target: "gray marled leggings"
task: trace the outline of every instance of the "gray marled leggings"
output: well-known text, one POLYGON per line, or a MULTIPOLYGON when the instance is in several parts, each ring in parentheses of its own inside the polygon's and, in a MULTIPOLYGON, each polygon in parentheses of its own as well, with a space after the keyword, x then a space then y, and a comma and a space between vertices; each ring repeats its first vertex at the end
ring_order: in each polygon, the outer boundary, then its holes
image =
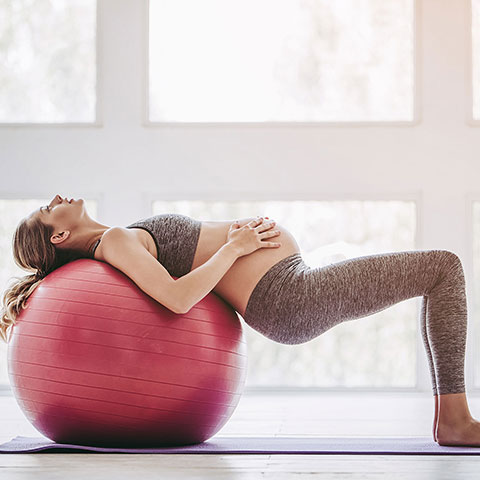
POLYGON ((299 344, 310 341, 336 325, 346 321, 371 315, 412 297, 423 296, 420 320, 423 340, 428 358, 434 395, 465 392, 464 368, 467 328, 467 308, 464 271, 461 261, 456 254, 447 250, 415 250, 371 255, 349 259, 322 267, 312 268, 305 264, 300 253, 293 254, 274 265, 259 281, 251 295, 243 318, 248 325, 271 340, 284 344, 299 344))

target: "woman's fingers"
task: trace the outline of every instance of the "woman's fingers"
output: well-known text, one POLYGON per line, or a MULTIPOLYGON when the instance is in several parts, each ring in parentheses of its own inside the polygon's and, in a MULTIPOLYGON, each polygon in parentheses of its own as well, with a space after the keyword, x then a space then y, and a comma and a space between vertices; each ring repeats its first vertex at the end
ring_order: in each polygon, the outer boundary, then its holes
POLYGON ((256 228, 261 232, 265 231, 274 227, 275 226, 275 222, 273 221, 269 222, 265 222, 257 227, 256 228))
POLYGON ((262 237, 270 237, 281 234, 279 230, 269 230, 271 231, 266 231, 261 233, 262 237))

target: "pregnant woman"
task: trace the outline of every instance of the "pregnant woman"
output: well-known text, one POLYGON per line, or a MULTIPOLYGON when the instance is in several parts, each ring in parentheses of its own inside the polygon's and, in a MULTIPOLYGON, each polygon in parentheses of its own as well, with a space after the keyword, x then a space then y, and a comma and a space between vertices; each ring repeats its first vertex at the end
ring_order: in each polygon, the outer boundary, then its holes
POLYGON ((447 250, 406 251, 363 256, 312 269, 304 263, 297 243, 287 229, 267 218, 247 218, 236 221, 198 221, 187 216, 175 214, 157 215, 140 220, 125 227, 110 227, 97 222, 88 215, 83 199, 66 199, 57 194, 48 205, 40 207, 18 224, 13 241, 13 254, 18 267, 35 272, 17 281, 4 292, 0 328, 2 337, 6 343, 18 313, 42 278, 61 265, 79 258, 93 258, 110 264, 130 277, 145 293, 176 313, 184 313, 212 291, 227 301, 251 327, 271 340, 284 344, 301 344, 313 339, 340 323, 368 316, 410 298, 422 296, 421 329, 430 369, 435 408, 433 438, 439 445, 459 445, 480 446, 480 424, 470 413, 465 393, 464 366, 467 326, 467 310, 464 272, 459 256, 447 250))

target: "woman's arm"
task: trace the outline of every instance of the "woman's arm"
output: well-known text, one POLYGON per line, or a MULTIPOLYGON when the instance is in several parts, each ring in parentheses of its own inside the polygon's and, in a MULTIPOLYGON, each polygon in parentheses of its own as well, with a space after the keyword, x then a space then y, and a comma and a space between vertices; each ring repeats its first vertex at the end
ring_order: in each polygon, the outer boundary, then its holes
POLYGON ((121 228, 112 228, 103 236, 105 260, 131 278, 140 289, 173 312, 178 314, 185 313, 211 291, 240 255, 237 244, 229 243, 224 245, 204 264, 187 274, 175 280, 161 264, 148 251, 141 243, 134 239, 121 228))
POLYGON ((192 307, 206 296, 217 284, 235 262, 240 255, 235 246, 230 243, 226 243, 207 261, 192 271, 176 280, 176 287, 178 295, 180 299, 180 313, 187 313, 192 307))

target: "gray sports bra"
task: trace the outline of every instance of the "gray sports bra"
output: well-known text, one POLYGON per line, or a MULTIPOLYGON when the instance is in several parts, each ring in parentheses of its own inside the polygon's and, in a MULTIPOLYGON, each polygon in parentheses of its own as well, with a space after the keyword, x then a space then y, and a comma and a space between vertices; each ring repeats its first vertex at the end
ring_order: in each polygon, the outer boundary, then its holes
MULTIPOLYGON (((139 228, 145 230, 150 233, 156 245, 158 254, 157 260, 165 267, 170 274, 176 277, 182 276, 190 272, 197 247, 201 226, 201 222, 185 215, 177 214, 161 214, 142 219, 127 226, 126 228, 139 228)), ((94 244, 92 256, 93 256, 101 238, 94 244)))

